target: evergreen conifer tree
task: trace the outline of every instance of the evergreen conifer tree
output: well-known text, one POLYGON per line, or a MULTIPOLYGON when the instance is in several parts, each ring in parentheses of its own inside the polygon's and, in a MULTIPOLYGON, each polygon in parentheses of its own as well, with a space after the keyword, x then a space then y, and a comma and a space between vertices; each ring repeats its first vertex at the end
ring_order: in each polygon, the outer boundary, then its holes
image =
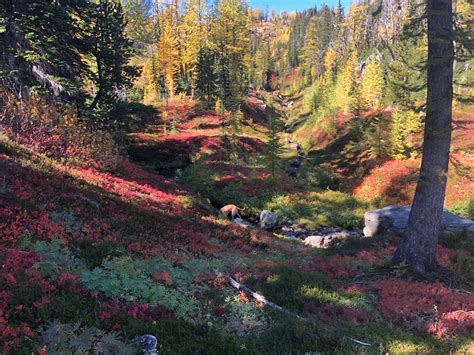
POLYGON ((46 0, 2 0, 0 7, 0 52, 1 80, 2 84, 9 87, 18 97, 24 98, 30 89, 45 94, 50 93, 80 104, 84 102, 85 96, 82 83, 90 73, 86 61, 90 51, 88 43, 94 7, 86 0, 79 0, 68 2, 61 2, 46 0))
POLYGON ((145 55, 147 46, 152 45, 154 38, 152 17, 149 15, 152 10, 152 0, 128 0, 124 2, 124 10, 126 22, 126 34, 129 39, 133 41, 134 47, 140 55, 145 55))
POLYGON ((268 140, 266 146, 266 162, 267 167, 271 173, 272 179, 275 179, 276 175, 281 167, 281 160, 280 156, 283 150, 283 147, 280 141, 278 134, 281 130, 281 125, 273 111, 269 113, 268 120, 268 140))
POLYGON ((398 247, 393 259, 397 263, 405 263, 413 271, 420 274, 425 274, 438 268, 437 253, 438 238, 440 230, 446 190, 451 140, 452 124, 453 74, 453 66, 455 55, 454 44, 453 3, 449 0, 428 0, 426 9, 428 37, 427 83, 427 111, 424 132, 423 150, 420 174, 411 208, 406 232, 398 247))
POLYGON ((250 58, 249 33, 248 19, 245 2, 241 0, 223 0, 219 2, 217 9, 217 16, 212 31, 212 50, 217 54, 217 70, 220 98, 223 102, 226 108, 233 112, 237 112, 240 103, 247 89, 250 58))
MULTIPOLYGON (((395 60, 388 65, 387 80, 387 90, 388 100, 405 108, 410 109, 416 109, 416 100, 424 98, 426 91, 426 44, 424 39, 414 35, 411 37, 403 37, 391 47, 395 60)), ((404 36, 409 36, 406 32, 404 36)))
POLYGON ((110 109, 113 105, 119 101, 123 101, 126 97, 126 88, 131 85, 133 79, 137 73, 135 68, 129 64, 130 59, 133 54, 131 41, 125 36, 125 23, 123 11, 121 4, 110 0, 100 0, 94 13, 94 34, 91 40, 92 53, 94 57, 96 66, 96 72, 93 78, 97 91, 93 100, 90 106, 91 110, 99 107, 102 109, 110 109))
POLYGON ((215 55, 208 46, 205 46, 200 49, 196 70, 196 93, 199 99, 204 103, 206 108, 210 108, 213 106, 218 94, 216 84, 218 79, 215 64, 215 55))

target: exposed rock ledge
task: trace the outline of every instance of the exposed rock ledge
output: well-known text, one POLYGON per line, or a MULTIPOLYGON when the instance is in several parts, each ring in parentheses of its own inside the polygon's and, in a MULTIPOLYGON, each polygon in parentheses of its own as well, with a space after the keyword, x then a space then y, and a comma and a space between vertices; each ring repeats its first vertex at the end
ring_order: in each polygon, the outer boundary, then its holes
MULTIPOLYGON (((399 235, 403 235, 407 227, 410 210, 410 206, 395 206, 391 205, 384 208, 366 212, 364 216, 365 222, 364 234, 367 238, 384 232, 391 232, 399 235)), ((457 216, 445 210, 444 210, 442 218, 441 229, 441 235, 454 235, 466 232, 470 238, 474 240, 474 222, 471 220, 457 216)))

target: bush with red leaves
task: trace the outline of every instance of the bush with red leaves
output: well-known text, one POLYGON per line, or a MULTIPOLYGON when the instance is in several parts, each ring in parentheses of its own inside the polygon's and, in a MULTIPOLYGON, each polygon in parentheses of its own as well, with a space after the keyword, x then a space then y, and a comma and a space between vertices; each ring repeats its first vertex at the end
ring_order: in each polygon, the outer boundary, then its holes
POLYGON ((106 322, 117 316, 126 316, 147 321, 152 321, 158 319, 172 319, 173 313, 161 305, 153 306, 147 303, 142 304, 138 303, 125 303, 116 299, 101 302, 100 309, 99 318, 102 322, 106 322))
POLYGON ((173 283, 171 276, 169 272, 160 272, 160 271, 153 274, 153 279, 155 282, 169 286, 171 286, 173 283))
POLYGON ((474 295, 469 294, 449 289, 440 283, 411 282, 397 279, 385 279, 374 282, 371 287, 379 293, 378 308, 383 315, 395 323, 415 328, 420 331, 427 332, 439 338, 449 335, 465 333, 474 328, 474 295))

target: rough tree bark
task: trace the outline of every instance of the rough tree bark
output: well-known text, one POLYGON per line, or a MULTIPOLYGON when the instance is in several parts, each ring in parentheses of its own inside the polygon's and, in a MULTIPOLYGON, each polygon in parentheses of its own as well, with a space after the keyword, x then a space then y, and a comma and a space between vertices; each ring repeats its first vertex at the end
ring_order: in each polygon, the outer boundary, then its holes
POLYGON ((409 219, 407 231, 394 256, 394 263, 406 262, 412 270, 418 273, 424 273, 437 269, 437 243, 445 196, 452 128, 453 67, 454 54, 453 35, 453 21, 452 0, 428 0, 427 4, 428 26, 428 69, 427 92, 427 109, 424 133, 423 154, 420 175, 417 185, 409 219))

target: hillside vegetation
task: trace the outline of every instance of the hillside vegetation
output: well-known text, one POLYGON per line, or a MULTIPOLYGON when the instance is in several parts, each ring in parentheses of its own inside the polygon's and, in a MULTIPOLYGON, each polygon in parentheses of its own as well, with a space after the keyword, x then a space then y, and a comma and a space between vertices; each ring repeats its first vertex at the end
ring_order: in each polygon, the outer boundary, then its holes
MULTIPOLYGON (((387 230, 364 238, 364 212, 392 205, 411 205, 418 185, 430 108, 427 102, 428 40, 425 5, 384 1, 354 3, 347 9, 323 5, 300 12, 261 11, 240 0, 200 1, 95 1, 7 0, 0 4, 0 273, 0 353, 5 354, 155 354, 141 340, 157 339, 156 350, 163 354, 424 353, 470 353, 474 351, 474 244, 467 231, 435 239, 436 269, 418 273, 407 263, 392 258, 407 237, 387 230), (235 204, 237 216, 224 216, 219 209, 235 204), (268 211, 277 219, 269 228, 263 223, 268 211)), ((472 3, 462 0, 455 1, 456 55, 451 140, 448 171, 444 207, 460 217, 474 220, 474 130, 472 32, 472 3)))

